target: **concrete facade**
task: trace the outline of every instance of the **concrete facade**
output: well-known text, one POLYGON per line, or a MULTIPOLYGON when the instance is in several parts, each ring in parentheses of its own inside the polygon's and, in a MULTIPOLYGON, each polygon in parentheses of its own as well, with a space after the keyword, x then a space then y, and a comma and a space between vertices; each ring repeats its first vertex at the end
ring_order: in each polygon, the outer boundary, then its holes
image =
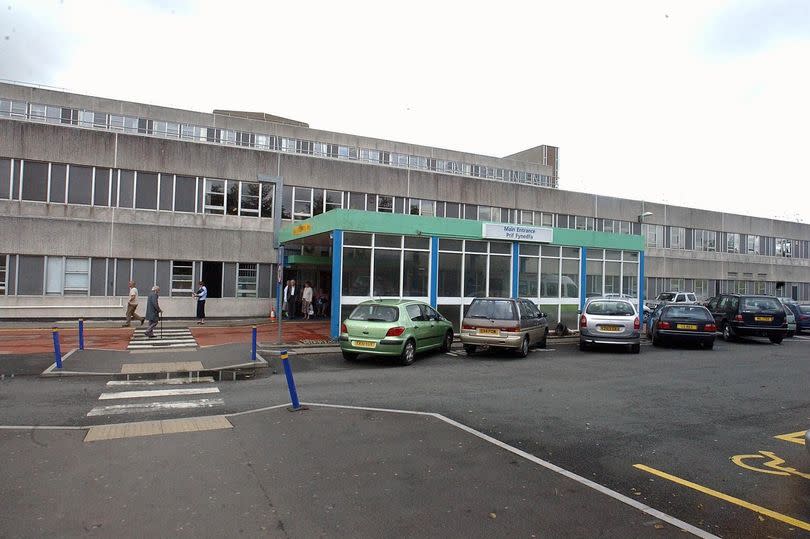
MULTIPOLYGON (((128 259, 154 261, 160 283, 166 280, 164 261, 194 261, 194 279, 198 279, 205 262, 222 262, 223 298, 211 298, 208 309, 212 316, 254 316, 268 313, 274 286, 273 268, 279 262, 273 246, 274 223, 271 217, 209 213, 204 204, 206 179, 230 180, 230 185, 256 183, 260 176, 281 176, 285 186, 340 191, 344 208, 351 192, 398 197, 407 212, 409 198, 430 201, 435 212, 446 203, 483 206, 498 211, 504 221, 519 222, 521 212, 548 217, 560 228, 584 226, 601 230, 604 220, 621 221, 629 233, 642 233, 637 217, 645 212, 653 212, 644 222, 655 226, 687 228, 687 250, 647 244, 645 273, 648 279, 664 279, 660 287, 683 280, 686 287, 703 280, 709 296, 720 290, 720 281, 763 281, 770 291, 783 282, 780 294, 790 295, 795 285, 799 299, 810 300, 810 225, 597 195, 527 184, 529 180, 505 181, 487 174, 535 175, 557 185, 558 148, 543 145, 500 158, 313 129, 303 123, 276 117, 236 113, 208 114, 0 83, 0 126, 0 169, 0 184, 4 177, 16 191, 0 195, 0 258, 7 256, 4 293, 0 298, 0 318, 89 316, 84 307, 103 317, 116 315, 121 308, 120 281, 109 268, 105 273, 107 284, 96 286, 106 295, 97 296, 90 290, 81 297, 59 294, 19 295, 16 263, 20 256, 87 257, 93 265, 128 259), (195 211, 117 207, 113 196, 112 205, 90 205, 26 200, 19 196, 19 166, 29 161, 113 170, 111 188, 117 193, 117 170, 196 177, 195 211), (303 142, 304 151, 287 151, 289 147, 261 148, 236 142, 193 140, 164 134, 113 129, 111 114, 158 122, 230 130, 239 138, 244 133, 268 134, 278 143, 303 142), (724 233, 760 236, 764 253, 769 237, 796 241, 792 257, 725 252, 724 233), (84 121, 51 122, 32 117, 33 103, 71 110, 104 113, 107 125, 84 121), (259 297, 237 297, 236 264, 257 265, 259 297), (716 232, 716 251, 690 250, 692 229, 716 232), (367 151, 390 152, 392 163, 370 163, 362 157, 367 151), (13 101, 28 107, 22 115, 2 108, 13 101), (317 148, 329 145, 351 154, 318 154, 317 148), (453 161, 457 173, 429 169, 453 161), (393 163, 396 156, 410 158, 410 163, 393 163), (278 118, 277 122, 251 118, 278 118)), ((179 316, 193 315, 193 300, 166 294, 166 301, 179 316)))

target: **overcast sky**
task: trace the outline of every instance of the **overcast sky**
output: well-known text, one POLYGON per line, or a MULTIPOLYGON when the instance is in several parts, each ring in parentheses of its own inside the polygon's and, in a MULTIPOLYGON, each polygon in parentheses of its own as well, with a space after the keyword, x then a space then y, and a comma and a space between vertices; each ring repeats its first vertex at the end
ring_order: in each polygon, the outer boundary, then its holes
POLYGON ((320 1, 294 2, 32 1, 2 0, 0 10, 0 78, 49 85, 81 93, 211 112, 215 108, 262 111, 304 121, 317 128, 498 156, 502 156, 544 143, 561 147, 560 182, 561 188, 747 214, 810 222, 810 0, 712 1, 617 1, 381 2, 320 1))

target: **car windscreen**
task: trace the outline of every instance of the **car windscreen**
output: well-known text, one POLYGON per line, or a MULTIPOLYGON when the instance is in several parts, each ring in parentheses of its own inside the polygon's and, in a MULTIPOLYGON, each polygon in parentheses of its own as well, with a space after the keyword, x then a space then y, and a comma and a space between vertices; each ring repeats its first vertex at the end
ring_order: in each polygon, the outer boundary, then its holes
POLYGON ((663 301, 671 301, 675 298, 676 294, 670 293, 663 293, 658 296, 658 300, 663 301))
POLYGON ((391 322, 397 321, 399 317, 399 308, 387 305, 370 304, 368 305, 360 305, 356 307, 349 317, 350 320, 362 321, 391 322))
POLYGON ((482 299, 478 300, 474 300, 465 316, 471 318, 480 318, 504 320, 513 320, 517 319, 516 313, 512 301, 506 300, 495 300, 482 299))
POLYGON ((741 311, 764 312, 781 311, 782 307, 778 300, 774 298, 764 297, 743 297, 742 302, 741 311))
POLYGON ((679 305, 680 306, 669 307, 664 310, 661 316, 662 319, 685 319, 701 321, 712 321, 713 319, 708 310, 701 306, 679 305))
POLYGON ((635 314, 633 307, 629 303, 622 301, 591 301, 587 307, 586 314, 606 316, 630 316, 635 314))

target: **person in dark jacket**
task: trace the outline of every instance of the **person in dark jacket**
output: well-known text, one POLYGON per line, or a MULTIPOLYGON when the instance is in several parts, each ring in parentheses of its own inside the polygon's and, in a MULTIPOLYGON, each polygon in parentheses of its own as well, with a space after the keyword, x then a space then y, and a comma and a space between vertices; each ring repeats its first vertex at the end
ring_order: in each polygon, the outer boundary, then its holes
POLYGON ((145 317, 149 324, 144 334, 149 338, 155 338, 154 329, 158 324, 162 311, 159 305, 159 296, 160 288, 157 286, 153 286, 150 294, 148 297, 145 317))

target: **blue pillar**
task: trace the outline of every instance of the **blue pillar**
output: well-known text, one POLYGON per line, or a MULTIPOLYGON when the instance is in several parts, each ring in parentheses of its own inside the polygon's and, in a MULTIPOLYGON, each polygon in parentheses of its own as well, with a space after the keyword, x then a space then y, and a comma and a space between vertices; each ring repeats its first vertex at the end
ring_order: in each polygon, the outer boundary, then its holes
POLYGON ((580 291, 579 295, 580 305, 580 311, 583 311, 584 309, 586 297, 586 288, 587 282, 586 278, 587 264, 586 265, 587 257, 587 250, 585 247, 581 247, 580 250, 580 291))
POLYGON ((642 317, 641 319, 643 320, 643 313, 645 288, 644 284, 645 278, 645 263, 644 252, 640 250, 639 255, 639 280, 638 284, 639 308, 639 312, 642 317))
POLYGON ((513 298, 517 298, 519 293, 519 242, 513 242, 512 247, 512 278, 511 295, 513 298))
POLYGON ((339 338, 341 323, 341 290, 342 256, 343 234, 343 230, 334 230, 332 233, 332 282, 331 299, 330 303, 331 307, 330 335, 333 340, 339 338))
POLYGON ((437 308, 438 286, 438 260, 439 254, 438 250, 439 238, 433 235, 430 242, 430 252, 429 299, 429 303, 433 308, 437 308))

